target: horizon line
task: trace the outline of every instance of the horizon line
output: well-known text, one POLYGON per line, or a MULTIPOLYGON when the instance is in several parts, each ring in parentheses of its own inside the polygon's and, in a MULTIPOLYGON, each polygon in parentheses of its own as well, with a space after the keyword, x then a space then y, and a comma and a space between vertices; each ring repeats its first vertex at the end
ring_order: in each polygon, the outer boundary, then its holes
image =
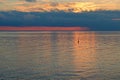
POLYGON ((0 26, 0 31, 86 31, 90 29, 86 27, 59 27, 61 26, 57 27, 48 27, 42 26, 41 28, 41 26, 39 27, 37 26, 38 27, 34 26, 36 27, 32 26, 28 27, 30 26, 17 27, 3 26, 1 28, 0 26))

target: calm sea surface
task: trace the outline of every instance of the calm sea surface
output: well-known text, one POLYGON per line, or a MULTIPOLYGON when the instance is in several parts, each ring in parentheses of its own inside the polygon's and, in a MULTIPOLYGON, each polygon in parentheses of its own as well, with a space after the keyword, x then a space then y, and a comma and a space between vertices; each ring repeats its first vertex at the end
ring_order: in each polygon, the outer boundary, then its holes
POLYGON ((43 31, 39 32, 9 32, 5 31, 7 32, 0 32, 0 80, 120 80, 120 32, 93 32, 85 31, 87 32, 71 31, 73 32, 67 31, 63 31, 65 32, 59 31, 53 31, 47 32, 43 31))

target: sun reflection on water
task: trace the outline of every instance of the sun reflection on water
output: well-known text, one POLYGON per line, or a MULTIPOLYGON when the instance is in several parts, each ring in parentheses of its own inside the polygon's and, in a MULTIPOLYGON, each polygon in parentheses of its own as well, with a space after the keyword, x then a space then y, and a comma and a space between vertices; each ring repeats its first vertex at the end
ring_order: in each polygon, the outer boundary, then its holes
POLYGON ((95 45, 96 47, 95 42, 95 33, 92 33, 90 34, 86 32, 80 33, 81 32, 77 32, 73 33, 74 35, 74 42, 73 47, 74 45, 74 51, 73 56, 74 54, 74 59, 73 63, 75 67, 76 72, 77 71, 80 71, 84 73, 81 75, 85 76, 93 75, 91 74, 97 71, 95 71, 96 63, 96 54, 95 45))

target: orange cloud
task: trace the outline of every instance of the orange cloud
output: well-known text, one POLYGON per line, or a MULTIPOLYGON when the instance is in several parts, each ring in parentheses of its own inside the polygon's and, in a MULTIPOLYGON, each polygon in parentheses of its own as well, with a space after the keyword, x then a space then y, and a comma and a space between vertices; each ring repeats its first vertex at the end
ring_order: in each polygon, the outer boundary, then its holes
POLYGON ((0 0, 0 2, 4 2, 6 0, 0 0))
POLYGON ((96 5, 100 8, 98 9, 109 10, 120 10, 120 5, 118 4, 111 3, 108 3, 104 4, 98 4, 96 5))
MULTIPOLYGON (((51 2, 48 0, 43 0, 39 1, 41 0, 36 0, 36 2, 28 2, 24 0, 20 1, 19 1, 8 3, 10 4, 3 2, 4 4, 4 6, 1 6, 0 10, 5 10, 3 11, 8 10, 15 10, 25 12, 42 12, 47 11, 45 12, 55 11, 59 11, 72 12, 79 13, 77 12, 88 11, 103 10, 120 10, 120 5, 116 3, 97 3, 90 1, 92 2, 51 2)), ((0 0, 0 1, 4 1, 2 0, 0 0)))
POLYGON ((25 5, 17 6, 16 5, 16 10, 26 12, 30 12, 31 11, 36 12, 36 11, 40 12, 47 11, 47 12, 55 10, 53 11, 60 11, 71 12, 69 11, 74 12, 89 11, 93 10, 91 11, 93 11, 97 9, 97 7, 94 3, 90 2, 68 2, 66 3, 33 3, 26 6, 25 5))

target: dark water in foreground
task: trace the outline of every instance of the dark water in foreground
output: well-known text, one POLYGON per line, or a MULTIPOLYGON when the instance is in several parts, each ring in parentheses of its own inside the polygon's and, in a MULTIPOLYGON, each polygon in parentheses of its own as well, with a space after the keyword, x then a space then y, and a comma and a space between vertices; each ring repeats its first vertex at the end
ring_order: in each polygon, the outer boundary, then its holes
POLYGON ((120 32, 59 32, 56 31, 52 32, 0 32, 0 80, 120 80, 120 32))

